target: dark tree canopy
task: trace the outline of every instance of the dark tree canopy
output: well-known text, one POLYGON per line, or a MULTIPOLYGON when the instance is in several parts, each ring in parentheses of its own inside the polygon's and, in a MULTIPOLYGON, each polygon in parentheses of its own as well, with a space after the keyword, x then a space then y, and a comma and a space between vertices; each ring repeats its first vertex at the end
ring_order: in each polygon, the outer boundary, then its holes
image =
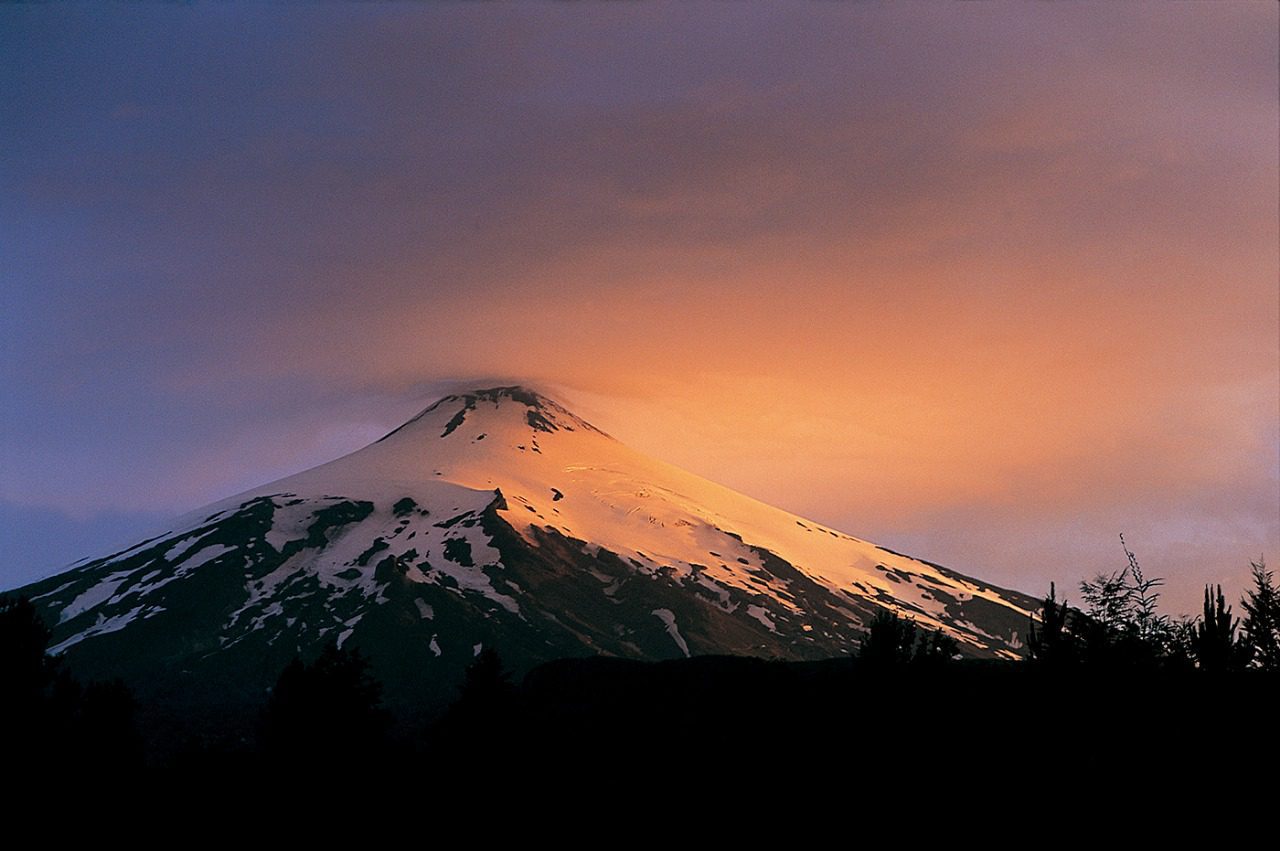
POLYGON ((57 658, 48 655, 47 649, 52 633, 29 600, 10 596, 0 597, 0 728, 22 733, 13 737, 5 755, 10 765, 38 774, 109 764, 116 770, 125 772, 141 766, 143 745, 134 723, 135 701, 122 682, 92 683, 83 688, 57 658))
POLYGON ((33 695, 46 687, 54 675, 56 665, 45 653, 52 633, 38 615, 34 606, 24 598, 5 596, 0 598, 0 678, 13 695, 33 695))
POLYGON ((895 613, 888 610, 880 610, 871 621, 859 647, 858 658, 866 663, 878 665, 890 665, 905 664, 911 660, 916 638, 916 627, 914 622, 900 617, 895 613))
POLYGON ((461 689, 460 700, 465 705, 486 706, 507 697, 513 688, 509 674, 505 669, 499 653, 491 647, 484 647, 467 668, 461 689))
POLYGON ((871 621, 859 647, 857 658, 867 664, 880 667, 886 667, 910 664, 918 666, 939 666, 951 662, 960 651, 956 640, 939 629, 928 631, 920 630, 913 620, 903 618, 890 610, 880 610, 871 621))
POLYGON ((287 761, 298 767, 324 762, 347 764, 364 762, 379 757, 389 721, 381 706, 381 684, 372 676, 368 659, 355 649, 340 649, 335 642, 328 642, 310 665, 296 658, 283 670, 270 696, 262 721, 261 740, 263 752, 274 759, 287 761))

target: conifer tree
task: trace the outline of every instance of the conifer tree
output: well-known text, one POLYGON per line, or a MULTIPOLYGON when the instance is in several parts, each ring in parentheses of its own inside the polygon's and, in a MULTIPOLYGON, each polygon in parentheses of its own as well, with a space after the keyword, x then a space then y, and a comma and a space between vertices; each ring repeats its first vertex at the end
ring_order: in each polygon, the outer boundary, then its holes
POLYGON ((957 640, 938 628, 920 635, 911 660, 914 665, 932 668, 937 668, 951 663, 959 653, 959 646, 957 640))
POLYGON ((1056 584, 1051 582, 1050 594, 1044 601, 1040 616, 1041 628, 1037 632, 1035 617, 1031 618, 1028 637, 1028 643, 1032 660, 1046 664, 1061 664, 1069 661, 1075 657, 1074 638, 1068 631, 1069 610, 1065 599, 1059 604, 1056 599, 1056 584))
POLYGON ((916 626, 914 622, 900 617, 894 612, 885 609, 878 612, 869 625, 859 647, 858 658, 872 664, 889 666, 903 664, 911 661, 916 641, 916 626))
POLYGON ((331 640, 322 649, 317 659, 309 665, 296 656, 283 670, 273 690, 262 720, 261 741, 265 754, 303 769, 326 761, 344 764, 367 761, 380 755, 389 718, 381 706, 381 683, 371 675, 369 660, 356 649, 341 649, 331 640))
POLYGON ((1232 617, 1231 608, 1225 604, 1224 596, 1219 584, 1215 598, 1209 585, 1205 588, 1203 617, 1196 625, 1194 644, 1195 655, 1200 668, 1207 671, 1221 672, 1243 667, 1248 661, 1247 648, 1242 647, 1236 640, 1237 620, 1232 617))
POLYGON ((490 709, 497 703, 510 696, 513 687, 510 681, 510 675, 505 669, 499 653, 493 647, 484 647, 467 668, 461 689, 460 702, 470 709, 490 709))
POLYGON ((141 766, 143 745, 134 724, 134 699, 122 682, 92 683, 84 689, 58 659, 46 652, 52 633, 32 603, 23 597, 0 596, 0 727, 13 734, 0 762, 15 770, 21 767, 68 771, 84 766, 99 768, 105 763, 119 774, 141 766))
POLYGON ((49 684, 55 674, 56 662, 45 654, 52 632, 39 616, 33 604, 25 598, 4 596, 0 598, 0 682, 4 682, 6 694, 12 699, 32 699, 49 684))
POLYGON ((1245 615, 1242 625, 1242 641, 1250 648, 1253 664, 1267 671, 1280 671, 1280 590, 1275 587, 1273 572, 1266 569, 1264 560, 1260 558, 1258 562, 1251 562, 1252 575, 1254 587, 1247 592, 1242 602, 1245 615))
POLYGON ((458 699, 448 712, 448 724, 455 732, 447 746, 455 747, 466 740, 477 758, 491 759, 497 757, 498 739, 480 737, 483 744, 475 742, 475 733, 504 723, 504 719, 512 709, 517 693, 498 651, 486 645, 466 668, 458 699))

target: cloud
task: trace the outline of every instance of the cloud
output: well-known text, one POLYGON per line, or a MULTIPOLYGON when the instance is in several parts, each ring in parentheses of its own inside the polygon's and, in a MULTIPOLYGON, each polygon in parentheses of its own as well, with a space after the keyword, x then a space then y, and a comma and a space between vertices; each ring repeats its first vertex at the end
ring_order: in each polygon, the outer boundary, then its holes
MULTIPOLYGON (((330 7, 301 17, 273 9, 8 9, 0 141, 7 149, 0 214, 6 258, 4 497, 28 505, 178 510, 343 452, 407 417, 449 382, 508 376, 553 386, 609 431, 651 453, 858 534, 907 535, 974 569, 1055 535, 1093 535, 1110 516, 1141 517, 1184 575, 1202 575, 1206 545, 1181 546, 1194 533, 1276 547, 1277 417, 1277 11, 1269 5, 881 7, 848 4, 792 15, 764 6, 520 7, 499 18, 468 7, 330 7)), ((1043 570, 1072 571, 1089 545, 1052 547, 1043 570)))

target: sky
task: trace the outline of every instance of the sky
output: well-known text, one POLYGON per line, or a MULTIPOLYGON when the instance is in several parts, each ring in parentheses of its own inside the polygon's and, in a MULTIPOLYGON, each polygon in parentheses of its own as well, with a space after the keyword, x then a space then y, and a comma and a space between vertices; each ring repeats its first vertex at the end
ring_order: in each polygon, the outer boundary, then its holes
POLYGON ((1165 610, 1193 614, 1208 582, 1238 601, 1253 559, 1280 560, 1280 9, 1273 2, 1176 4, 709 4, 4 5, 0 10, 0 588, 12 587, 132 542, 173 515, 352 451, 387 432, 450 388, 520 381, 541 389, 631 446, 821 523, 1008 587, 1079 601, 1078 582, 1126 566, 1121 532, 1149 576, 1165 577, 1165 610))

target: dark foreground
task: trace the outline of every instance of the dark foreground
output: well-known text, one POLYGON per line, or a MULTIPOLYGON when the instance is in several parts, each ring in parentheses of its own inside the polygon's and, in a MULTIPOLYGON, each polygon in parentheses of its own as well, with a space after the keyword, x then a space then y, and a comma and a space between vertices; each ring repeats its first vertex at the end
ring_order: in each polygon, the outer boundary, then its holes
POLYGON ((451 710, 439 717, 393 716, 378 705, 377 685, 355 675, 346 685, 286 677, 257 711, 182 739, 180 718, 159 718, 157 707, 130 707, 125 700, 80 713, 69 727, 57 728, 48 717, 27 719, 27 734, 9 739, 7 769, 55 786, 70 776, 108 775, 175 789, 293 790, 342 787, 439 796, 502 786, 579 795, 634 788, 679 797, 710 784, 734 784, 761 794, 779 786, 839 784, 844 793, 944 786, 997 797, 1013 790, 1110 789, 1141 782, 1148 790, 1221 780, 1242 783, 1253 765, 1276 782, 1278 677, 1253 670, 1212 675, 1198 670, 1056 670, 1031 663, 955 662, 934 667, 874 665, 850 659, 800 664, 718 656, 651 664, 610 659, 563 660, 535 668, 518 684, 508 683, 495 656, 485 656, 474 667, 451 710))

